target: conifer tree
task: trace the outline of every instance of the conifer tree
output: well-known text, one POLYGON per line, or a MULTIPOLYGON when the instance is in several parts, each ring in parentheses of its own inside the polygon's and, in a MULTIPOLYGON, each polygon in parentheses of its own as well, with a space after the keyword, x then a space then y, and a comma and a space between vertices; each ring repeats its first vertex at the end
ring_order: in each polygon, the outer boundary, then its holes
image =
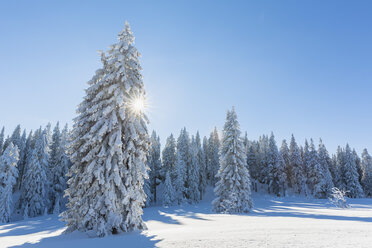
POLYGON ((289 158, 292 178, 289 180, 291 180, 291 184, 294 190, 294 192, 298 193, 302 193, 306 194, 306 178, 304 177, 305 173, 301 156, 300 148, 298 146, 293 135, 292 135, 290 144, 289 153, 289 158))
POLYGON ((52 139, 50 145, 50 155, 47 173, 48 183, 48 189, 49 187, 48 194, 49 201, 50 203, 49 210, 52 211, 55 205, 56 201, 58 197, 56 192, 54 186, 56 182, 54 180, 57 169, 58 171, 62 165, 62 160, 61 162, 62 157, 61 140, 61 135, 59 127, 59 122, 57 122, 57 123, 53 130, 52 139))
POLYGON ((174 204, 175 198, 175 193, 176 193, 173 186, 170 174, 170 170, 166 172, 165 180, 165 184, 163 194, 163 205, 166 206, 170 206, 174 204))
POLYGON ((186 179, 186 163, 182 157, 182 156, 179 150, 177 150, 177 157, 175 169, 176 171, 176 176, 174 184, 175 192, 175 203, 180 204, 181 204, 185 201, 187 192, 186 191, 185 183, 186 179))
POLYGON ((177 141, 177 152, 176 171, 177 177, 175 186, 177 191, 178 203, 181 204, 184 200, 189 199, 188 190, 189 185, 188 178, 188 173, 190 169, 191 162, 190 145, 190 140, 189 135, 185 127, 181 131, 177 141))
POLYGON ((255 143, 251 143, 253 144, 249 145, 247 153, 247 167, 250 173, 252 185, 255 192, 259 191, 258 190, 258 178, 260 173, 257 160, 257 144, 255 143))
POLYGON ((214 190, 217 197, 212 203, 214 211, 222 213, 234 213, 249 212, 253 206, 251 196, 251 186, 249 172, 246 166, 246 156, 243 142, 240 137, 241 133, 234 107, 232 110, 227 112, 226 120, 223 131, 223 135, 221 149, 221 161, 217 176, 218 181, 214 190))
POLYGON ((176 149, 176 142, 174 137, 172 133, 166 140, 165 146, 162 152, 162 175, 164 178, 166 174, 169 170, 170 176, 172 181, 174 181, 176 176, 175 169, 176 162, 177 158, 176 149))
POLYGON ((217 180, 216 175, 218 171, 219 167, 220 159, 219 154, 220 146, 220 142, 218 134, 217 128, 214 128, 213 132, 210 135, 208 142, 208 161, 207 165, 208 177, 210 185, 214 186, 217 180))
POLYGON ((79 106, 77 111, 79 115, 75 120, 71 137, 71 157, 72 165, 69 171, 68 189, 65 191, 69 199, 67 204, 68 210, 63 213, 63 219, 68 225, 67 232, 77 230, 88 232, 92 235, 103 236, 116 233, 144 229, 145 227, 142 217, 146 196, 143 189, 144 179, 148 177, 146 159, 149 148, 149 139, 147 131, 147 118, 143 111, 145 93, 139 60, 140 55, 134 45, 134 37, 128 23, 125 23, 125 27, 118 35, 118 42, 110 47, 106 55, 102 54, 103 69, 98 70, 90 82, 84 100, 79 106))
POLYGON ((157 135, 155 131, 153 131, 150 139, 150 143, 151 143, 148 157, 147 162, 149 169, 150 167, 149 175, 149 179, 147 179, 145 183, 149 186, 149 190, 147 193, 147 199, 146 204, 150 204, 152 202, 156 202, 157 197, 157 193, 156 189, 160 182, 161 178, 161 162, 160 155, 161 157, 160 150, 160 139, 157 135))
POLYGON ((190 146, 190 163, 188 167, 187 176, 187 186, 188 184, 187 193, 188 199, 190 203, 195 203, 199 202, 200 198, 199 183, 200 179, 199 170, 199 166, 198 147, 194 137, 192 137, 192 140, 190 146))
POLYGON ((13 210, 13 188, 16 183, 16 178, 17 180, 18 174, 17 163, 19 159, 19 154, 17 146, 14 146, 12 141, 8 146, 4 152, 0 157, 0 223, 5 223, 10 221, 13 210))
POLYGON ((285 165, 282 157, 281 157, 276 144, 275 138, 272 132, 269 141, 269 147, 267 157, 267 164, 268 162, 267 170, 267 175, 266 182, 268 185, 269 193, 272 193, 278 196, 281 196, 285 195, 287 177, 285 171, 285 165))
POLYGON ((320 165, 321 170, 321 174, 319 176, 319 183, 315 185, 315 197, 321 198, 325 198, 329 197, 332 192, 332 189, 334 186, 331 173, 330 171, 331 161, 329 154, 324 144, 323 143, 322 139, 320 139, 319 144, 317 155, 318 155, 318 162, 320 165))
POLYGON ((362 188, 359 182, 359 174, 358 174, 354 156, 348 144, 347 143, 344 153, 342 170, 343 172, 342 176, 345 187, 345 189, 347 192, 348 197, 353 198, 359 198, 364 196, 362 188))
POLYGON ((362 185, 366 196, 371 197, 372 195, 372 158, 369 154, 367 150, 368 149, 364 149, 362 155, 362 157, 361 164, 364 169, 364 172, 362 180, 362 185))
POLYGON ((27 206, 28 211, 27 216, 32 217, 38 216, 43 214, 48 204, 47 195, 47 180, 46 171, 48 167, 49 153, 46 130, 42 132, 40 127, 39 131, 40 135, 38 135, 32 154, 31 158, 26 171, 24 181, 22 195, 23 193, 22 199, 24 199, 24 208, 27 206))
POLYGON ((200 195, 200 199, 201 201, 205 193, 207 185, 207 171, 205 157, 204 149, 202 147, 200 136, 198 131, 195 138, 197 153, 197 157, 199 168, 199 183, 198 183, 200 195))
POLYGON ((288 145, 286 140, 284 139, 282 142, 280 149, 280 154, 283 160, 284 165, 285 169, 285 172, 287 176, 287 185, 292 188, 291 182, 292 176, 293 178, 292 171, 290 165, 290 161, 289 150, 288 145))

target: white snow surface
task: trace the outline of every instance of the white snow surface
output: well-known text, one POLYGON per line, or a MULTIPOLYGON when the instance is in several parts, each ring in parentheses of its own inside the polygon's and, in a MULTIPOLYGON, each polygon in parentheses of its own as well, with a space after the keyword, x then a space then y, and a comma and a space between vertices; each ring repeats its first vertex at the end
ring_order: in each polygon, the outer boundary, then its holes
POLYGON ((338 209, 332 206, 328 200, 307 199, 302 197, 296 197, 276 198, 271 196, 253 195, 254 207, 251 213, 235 215, 212 213, 211 208, 211 201, 214 196, 210 193, 208 198, 196 205, 188 205, 168 207, 150 207, 145 209, 143 218, 148 227, 146 231, 114 235, 102 238, 90 238, 85 234, 76 231, 70 234, 63 234, 65 227, 56 215, 51 215, 0 225, 0 247, 80 247, 128 247, 132 248, 161 247, 220 247, 248 247, 252 248, 261 247, 317 247, 338 248, 351 247, 355 248, 364 247, 372 248, 372 199, 348 199, 351 209, 338 209))

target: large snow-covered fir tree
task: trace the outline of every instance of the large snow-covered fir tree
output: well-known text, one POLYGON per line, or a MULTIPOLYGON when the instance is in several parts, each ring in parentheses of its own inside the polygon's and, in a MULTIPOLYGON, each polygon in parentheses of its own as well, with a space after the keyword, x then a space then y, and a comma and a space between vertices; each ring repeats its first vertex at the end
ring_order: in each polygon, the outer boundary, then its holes
POLYGON ((176 172, 176 177, 175 182, 176 196, 178 204, 180 204, 189 198, 188 193, 188 186, 189 186, 187 181, 188 177, 188 171, 191 163, 190 148, 190 140, 189 135, 185 127, 181 131, 179 136, 177 140, 177 149, 176 172))
POLYGON ((181 204, 185 201, 187 193, 185 185, 186 177, 186 168, 187 164, 186 163, 182 157, 181 153, 177 150, 177 158, 175 168, 176 174, 175 172, 176 176, 174 183, 175 197, 174 199, 176 204, 181 204))
POLYGON ((0 132, 0 156, 2 155, 3 151, 4 142, 5 134, 5 127, 3 127, 0 132))
POLYGON ((249 212, 253 206, 251 196, 251 185, 249 172, 246 165, 246 156, 243 142, 240 136, 241 134, 240 128, 234 108, 232 110, 227 112, 226 122, 224 124, 221 148, 221 158, 220 167, 217 174, 218 181, 214 190, 217 197, 212 203, 214 211, 222 213, 234 213, 249 212))
POLYGON ((127 21, 124 28, 118 35, 118 42, 110 47, 107 55, 102 54, 103 69, 98 70, 90 82, 84 100, 78 107, 78 115, 75 119, 71 137, 71 157, 72 165, 69 172, 68 188, 65 193, 68 197, 67 209, 63 214, 63 220, 68 224, 67 232, 78 230, 86 232, 94 236, 103 236, 120 232, 126 232, 145 228, 142 217, 146 196, 143 189, 144 179, 148 177, 148 168, 146 164, 146 159, 149 148, 149 140, 147 128, 147 118, 143 112, 145 93, 139 60, 140 55, 134 45, 134 37, 127 21))
POLYGON ((366 196, 371 197, 372 195, 372 158, 369 154, 367 150, 368 149, 364 149, 362 155, 361 165, 364 171, 362 179, 362 185, 366 196))
POLYGON ((18 174, 17 163, 19 159, 19 151, 18 147, 11 142, 3 153, 0 157, 0 223, 5 223, 10 221, 13 210, 13 188, 16 183, 16 178, 17 180, 18 174))
POLYGON ((321 198, 325 198, 329 196, 332 192, 332 189, 334 186, 331 173, 330 174, 330 170, 331 158, 330 160, 329 154, 322 140, 320 138, 317 155, 318 157, 318 162, 320 166, 321 170, 321 175, 320 173, 318 181, 315 185, 314 189, 315 197, 321 198))
POLYGON ((46 130, 41 131, 41 127, 36 134, 37 139, 27 168, 23 182, 22 198, 23 200, 23 208, 28 210, 27 216, 32 217, 38 216, 43 214, 48 204, 47 193, 47 185, 48 187, 46 171, 48 167, 49 155, 49 151, 46 130))

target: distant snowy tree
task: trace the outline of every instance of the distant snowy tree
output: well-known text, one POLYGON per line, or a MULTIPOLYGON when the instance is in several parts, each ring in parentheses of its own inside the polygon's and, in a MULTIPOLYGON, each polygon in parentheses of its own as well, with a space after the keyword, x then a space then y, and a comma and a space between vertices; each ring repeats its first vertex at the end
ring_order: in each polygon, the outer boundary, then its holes
POLYGON ((361 162, 363 169, 364 167, 364 172, 362 180, 362 185, 366 196, 371 197, 372 195, 372 158, 369 154, 367 150, 368 149, 364 149, 362 154, 362 158, 361 162))
POLYGON ((49 202, 50 202, 49 210, 52 211, 55 205, 56 200, 58 197, 54 187, 55 183, 60 183, 58 182, 54 182, 54 178, 57 171, 58 169, 59 171, 62 164, 62 153, 64 152, 61 148, 61 135, 59 127, 59 122, 57 122, 57 123, 53 130, 52 138, 50 146, 50 152, 49 165, 47 169, 48 187, 49 188, 48 193, 49 202))
POLYGON ((46 207, 48 203, 47 196, 47 180, 46 171, 48 166, 49 154, 48 144, 46 131, 44 130, 37 138, 34 149, 32 154, 30 163, 27 168, 23 184, 23 196, 24 202, 23 204, 27 205, 28 211, 27 216, 34 217, 43 214, 46 207))
POLYGON ((361 163, 361 159, 358 155, 355 149, 353 149, 352 153, 354 157, 356 166, 357 167, 357 171, 359 176, 359 183, 361 184, 364 172, 364 168, 363 168, 361 163))
POLYGON ((162 176, 165 177, 167 172, 169 171, 172 180, 174 181, 175 177, 176 177, 175 172, 175 167, 177 158, 176 149, 176 142, 174 137, 172 133, 166 140, 165 146, 162 152, 162 176))
POLYGON ((214 186, 217 180, 216 175, 218 171, 219 167, 220 159, 219 154, 220 146, 220 142, 217 129, 216 127, 213 132, 210 135, 208 142, 208 152, 207 156, 208 158, 207 169, 208 177, 210 185, 214 186))
POLYGON ((150 150, 148 155, 147 164, 150 169, 149 174, 149 179, 146 180, 145 183, 146 186, 145 189, 147 197, 146 204, 148 207, 151 203, 152 202, 156 202, 157 198, 157 193, 156 189, 160 182, 161 178, 161 164, 160 139, 157 135, 155 131, 153 131, 150 140, 151 145, 150 146, 150 150))
POLYGON ((269 140, 268 136, 264 135, 259 138, 259 140, 257 158, 258 176, 257 180, 262 184, 266 184, 267 182, 268 177, 269 173, 268 162, 268 157, 267 159, 269 148, 269 140))
POLYGON ((284 196, 285 194, 287 177, 286 174, 284 161, 279 152, 276 143, 275 138, 272 132, 269 141, 269 147, 267 155, 267 175, 266 182, 268 185, 269 193, 272 193, 278 196, 284 196))
POLYGON ((293 135, 292 135, 290 144, 289 153, 289 157, 291 173, 291 179, 290 177, 291 184, 293 188, 296 193, 302 193, 306 194, 306 181, 305 172, 301 155, 300 149, 297 144, 293 135))
POLYGON ((203 197, 207 186, 207 170, 206 166, 205 153, 203 148, 202 147, 201 140, 199 132, 197 132, 195 139, 196 146, 197 152, 197 157, 199 169, 198 175, 199 173, 199 179, 198 186, 200 194, 200 201, 203 197))
POLYGON ((190 163, 188 167, 187 174, 187 186, 188 184, 187 193, 188 199, 190 203, 195 203, 199 202, 200 198, 199 183, 200 182, 199 167, 198 145, 197 144, 194 137, 192 137, 192 140, 190 146, 190 163))
POLYGON ((148 177, 146 159, 149 148, 149 139, 147 131, 147 118, 142 109, 145 93, 139 60, 140 54, 134 46, 134 37, 128 23, 126 23, 124 29, 119 33, 118 42, 110 47, 107 57, 102 54, 103 69, 98 70, 93 78, 89 83, 85 98, 78 108, 78 116, 75 120, 71 137, 71 157, 72 165, 69 172, 68 188, 65 192, 69 199, 67 204, 68 210, 63 213, 63 219, 67 224, 67 232, 78 230, 88 233, 93 236, 105 236, 109 234, 144 229, 145 225, 141 217, 146 198, 143 188, 144 179, 148 177))
POLYGON ((338 189, 337 187, 333 187, 331 190, 331 194, 329 199, 331 203, 335 205, 336 207, 341 208, 347 208, 351 207, 346 203, 346 192, 343 190, 338 189))
POLYGON ((17 146, 14 146, 13 143, 10 143, 4 152, 0 157, 0 223, 5 223, 10 221, 13 210, 13 188, 16 183, 16 178, 17 180, 18 174, 17 163, 19 159, 19 155, 17 146))
POLYGON ((217 197, 212 203, 214 211, 225 213, 234 213, 249 212, 253 206, 251 196, 251 187, 249 171, 246 166, 246 156, 243 143, 240 136, 241 134, 240 128, 234 108, 232 110, 227 112, 226 120, 223 131, 223 135, 221 149, 221 161, 219 170, 217 175, 218 181, 214 190, 217 197))
POLYGON ((322 139, 320 139, 319 144, 317 155, 318 155, 318 164, 319 162, 321 168, 321 172, 320 177, 318 182, 315 186, 315 196, 319 198, 325 198, 329 196, 331 192, 331 191, 334 186, 331 173, 330 171, 331 161, 329 154, 324 144, 323 143, 322 139))
POLYGON ((170 206, 174 204, 175 198, 176 197, 175 194, 176 194, 169 171, 167 171, 165 179, 165 182, 163 194, 162 200, 163 198, 163 205, 166 206, 170 206))
POLYGON ((285 171, 287 178, 287 185, 292 188, 291 181, 292 176, 293 178, 292 171, 290 165, 290 161, 289 150, 288 145, 286 140, 284 139, 282 142, 280 149, 280 151, 279 151, 284 163, 285 171))
POLYGON ((361 186, 359 182, 359 174, 358 174, 354 156, 348 144, 347 143, 344 153, 343 160, 342 173, 342 180, 345 187, 345 191, 347 192, 347 196, 351 198, 359 198, 364 196, 364 194, 361 186))
POLYGON ((185 183, 186 179, 186 163, 182 157, 181 153, 177 150, 176 170, 176 176, 174 184, 175 192, 175 201, 177 204, 181 204, 185 201, 187 192, 186 191, 185 183))
POLYGON ((252 183, 254 191, 257 192, 258 190, 258 179, 260 171, 259 170, 257 159, 257 148, 255 147, 256 145, 255 143, 251 143, 253 144, 249 145, 247 153, 247 166, 250 173, 252 183))

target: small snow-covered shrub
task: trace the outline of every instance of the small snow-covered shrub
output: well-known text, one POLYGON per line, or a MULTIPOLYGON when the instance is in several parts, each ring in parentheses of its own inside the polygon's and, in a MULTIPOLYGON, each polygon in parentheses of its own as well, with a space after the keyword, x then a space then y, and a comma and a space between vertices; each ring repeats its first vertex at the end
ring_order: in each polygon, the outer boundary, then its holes
POLYGON ((350 206, 346 203, 346 199, 345 196, 347 192, 343 190, 338 189, 337 187, 333 187, 331 191, 332 192, 330 197, 329 199, 332 204, 339 208, 349 208, 350 206))

